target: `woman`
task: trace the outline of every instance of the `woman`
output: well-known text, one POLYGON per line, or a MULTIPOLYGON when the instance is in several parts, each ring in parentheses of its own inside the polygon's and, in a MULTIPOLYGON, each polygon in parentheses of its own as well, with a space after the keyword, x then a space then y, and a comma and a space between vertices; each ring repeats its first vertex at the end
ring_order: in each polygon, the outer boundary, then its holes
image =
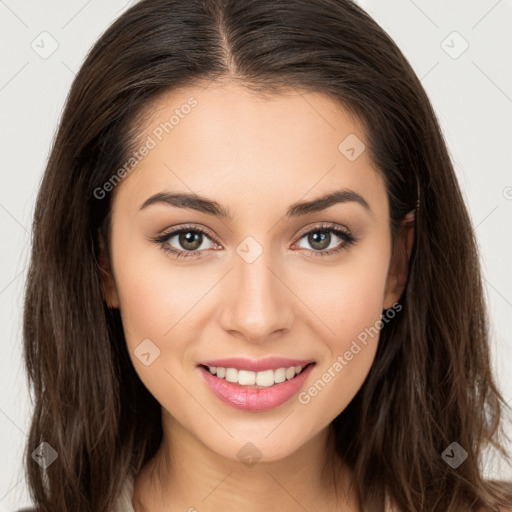
POLYGON ((33 250, 26 295, 24 330, 26 364, 36 398, 28 444, 27 471, 35 504, 43 511, 269 510, 418 511, 508 511, 512 506, 512 489, 504 483, 484 480, 478 462, 484 449, 492 447, 507 455, 499 440, 504 402, 490 371, 486 312, 472 228, 438 123, 420 82, 397 47, 376 23, 350 1, 179 1, 144 0, 121 16, 96 43, 74 81, 41 187, 35 212, 33 250))

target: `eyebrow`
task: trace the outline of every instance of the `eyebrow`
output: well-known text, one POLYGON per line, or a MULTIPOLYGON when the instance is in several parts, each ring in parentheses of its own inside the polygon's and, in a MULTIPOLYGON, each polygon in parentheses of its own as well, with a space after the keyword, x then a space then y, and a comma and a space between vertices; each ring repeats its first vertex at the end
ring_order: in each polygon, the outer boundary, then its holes
MULTIPOLYGON (((142 210, 154 204, 163 203, 171 205, 179 208, 192 209, 207 214, 228 219, 233 220, 233 216, 230 212, 230 210, 223 207, 217 202, 200 195, 193 193, 177 193, 159 192, 148 198, 139 209, 142 210)), ((354 202, 359 204, 370 212, 372 211, 368 203, 360 194, 348 189, 341 189, 329 193, 313 200, 293 203, 288 209, 285 218, 297 217, 305 215, 310 213, 322 211, 336 204, 354 202)))

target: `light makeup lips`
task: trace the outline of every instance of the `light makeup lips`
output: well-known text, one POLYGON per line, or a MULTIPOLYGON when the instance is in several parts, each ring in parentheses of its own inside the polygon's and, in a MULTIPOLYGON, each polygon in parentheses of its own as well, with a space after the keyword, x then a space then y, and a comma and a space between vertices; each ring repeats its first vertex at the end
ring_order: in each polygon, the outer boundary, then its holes
POLYGON ((242 357, 203 361, 196 365, 210 390, 220 399, 233 407, 250 411, 262 411, 274 408, 282 404, 298 392, 315 364, 315 361, 275 357, 266 358, 261 360, 253 360, 242 357))

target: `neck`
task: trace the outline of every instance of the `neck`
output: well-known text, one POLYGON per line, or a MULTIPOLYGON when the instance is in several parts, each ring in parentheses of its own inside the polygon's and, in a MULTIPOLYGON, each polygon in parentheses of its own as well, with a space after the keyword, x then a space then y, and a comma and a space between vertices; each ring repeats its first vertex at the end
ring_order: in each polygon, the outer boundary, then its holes
POLYGON ((162 413, 163 431, 163 440, 156 454, 144 467, 136 478, 133 503, 136 512, 175 511, 205 512, 211 510, 255 512, 263 510, 279 510, 283 512, 295 512, 300 509, 311 510, 339 510, 345 512, 357 512, 359 508, 350 486, 350 471, 335 455, 333 436, 329 427, 321 431, 293 453, 281 460, 253 462, 227 459, 212 451, 177 422, 164 409, 162 413))

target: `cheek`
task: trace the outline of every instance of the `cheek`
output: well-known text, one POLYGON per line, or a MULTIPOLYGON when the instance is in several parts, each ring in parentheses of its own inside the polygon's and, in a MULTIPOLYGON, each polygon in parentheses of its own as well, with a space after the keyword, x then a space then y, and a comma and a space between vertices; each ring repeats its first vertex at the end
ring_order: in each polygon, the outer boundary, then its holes
POLYGON ((331 267, 323 278, 317 273, 314 279, 310 278, 303 282, 304 292, 309 289, 308 304, 315 304, 315 310, 321 320, 322 338, 327 351, 315 370, 315 377, 311 380, 311 385, 298 396, 299 403, 327 423, 344 410, 362 385, 374 360, 378 345, 389 256, 389 248, 384 241, 379 247, 375 246, 371 250, 354 253, 354 257, 348 258, 334 271, 331 267))
POLYGON ((143 264, 143 260, 139 265, 131 265, 131 260, 127 259, 119 268, 116 275, 124 330, 128 345, 131 349, 144 338, 161 338, 164 332, 170 328, 169 323, 172 319, 169 314, 169 310, 166 305, 166 295, 168 291, 162 278, 156 279, 155 269, 143 264))
POLYGON ((380 244, 372 244, 359 251, 353 251, 337 265, 316 269, 314 274, 304 271, 299 292, 320 320, 322 336, 328 343, 332 354, 347 350, 352 340, 356 339, 359 334, 376 323, 382 313, 389 259, 389 247, 383 239, 380 244))
MULTIPOLYGON (((154 250, 143 253, 133 252, 123 260, 117 268, 116 275, 124 333, 129 354, 136 372, 146 387, 162 405, 185 404, 189 398, 175 379, 182 380, 186 374, 186 356, 190 341, 194 339, 193 332, 198 329, 197 322, 193 325, 198 304, 208 289, 204 281, 198 280, 193 271, 172 267, 160 253, 154 250), (158 254, 158 258, 154 258, 154 253, 158 254)), ((194 387, 187 383, 187 391, 195 393, 194 387)))
POLYGON ((154 243, 148 241, 126 223, 118 225, 113 241, 113 251, 112 256, 124 330, 128 346, 131 351, 145 338, 153 339, 160 345, 163 339, 167 339, 173 334, 172 329, 176 330, 175 325, 181 326, 180 321, 187 313, 194 303, 198 302, 206 290, 204 282, 194 276, 194 269, 189 269, 173 264, 170 258, 154 243))

